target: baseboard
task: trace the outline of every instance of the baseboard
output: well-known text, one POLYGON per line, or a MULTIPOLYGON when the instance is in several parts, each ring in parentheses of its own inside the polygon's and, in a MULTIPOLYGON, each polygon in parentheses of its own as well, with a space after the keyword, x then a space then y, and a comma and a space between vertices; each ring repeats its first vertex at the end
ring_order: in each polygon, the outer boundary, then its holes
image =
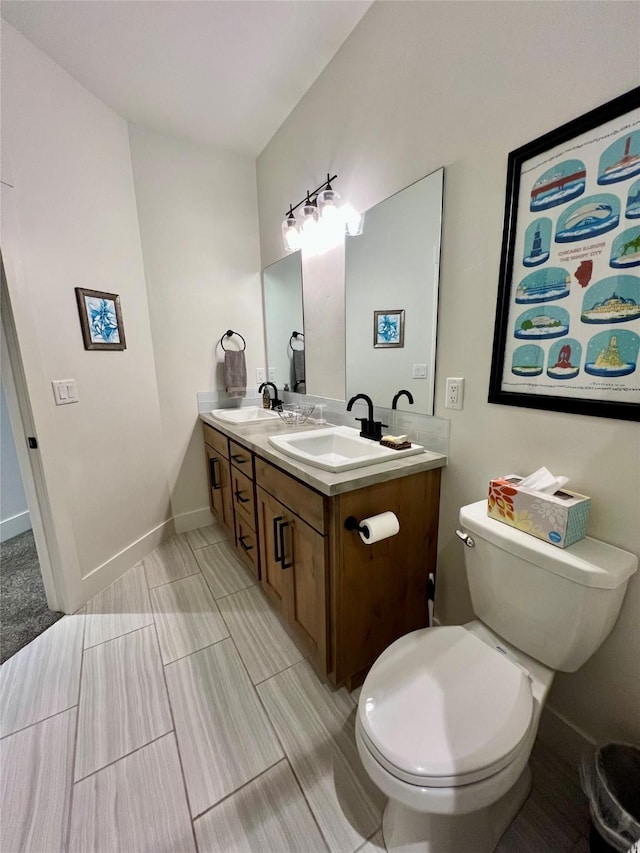
POLYGON ((29 510, 23 512, 15 515, 7 519, 0 521, 0 542, 6 541, 32 528, 29 510))
POLYGON ((176 533, 180 533, 209 525, 212 523, 213 518, 209 507, 206 507, 177 515, 173 517, 176 533))
POLYGON ((81 605, 120 577, 166 540, 175 534, 174 518, 171 518, 157 526, 83 577, 81 594, 77 603, 71 602, 70 612, 74 612, 81 605))
POLYGON ((595 744, 594 740, 547 704, 543 710, 540 721, 538 735, 540 742, 565 761, 577 775, 579 764, 585 751, 593 751, 595 744))

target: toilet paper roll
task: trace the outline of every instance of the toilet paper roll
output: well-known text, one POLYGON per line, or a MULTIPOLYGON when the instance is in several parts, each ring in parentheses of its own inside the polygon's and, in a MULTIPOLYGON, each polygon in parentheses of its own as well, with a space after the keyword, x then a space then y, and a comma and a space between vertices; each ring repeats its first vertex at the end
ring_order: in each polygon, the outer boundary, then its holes
POLYGON ((365 519, 360 522, 360 528, 359 533, 362 540, 365 544, 371 544, 398 534, 400 528, 397 516, 392 511, 387 511, 365 519))

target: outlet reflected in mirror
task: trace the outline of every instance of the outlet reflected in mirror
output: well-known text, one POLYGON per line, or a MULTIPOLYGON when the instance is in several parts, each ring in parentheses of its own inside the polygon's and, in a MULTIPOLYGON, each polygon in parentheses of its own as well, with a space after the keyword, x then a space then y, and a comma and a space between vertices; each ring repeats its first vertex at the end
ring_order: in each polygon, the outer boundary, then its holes
POLYGON ((274 381, 279 390, 294 390, 300 393, 306 393, 305 381, 306 376, 305 359, 301 256, 298 251, 281 259, 263 270, 263 292, 265 327, 266 353, 269 380, 274 375, 274 381))

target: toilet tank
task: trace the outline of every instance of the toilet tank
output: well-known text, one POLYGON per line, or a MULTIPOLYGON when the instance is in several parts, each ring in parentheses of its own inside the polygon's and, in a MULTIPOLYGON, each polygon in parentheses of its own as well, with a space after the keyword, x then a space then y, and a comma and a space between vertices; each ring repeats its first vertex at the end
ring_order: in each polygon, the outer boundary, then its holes
POLYGON ((488 501, 484 500, 461 508, 459 517, 463 530, 473 541, 472 547, 463 547, 466 569, 474 611, 480 620, 516 647, 555 670, 573 672, 585 663, 608 636, 618 616, 629 578, 638 568, 638 559, 635 555, 588 537, 565 549, 561 549, 486 516, 488 501))

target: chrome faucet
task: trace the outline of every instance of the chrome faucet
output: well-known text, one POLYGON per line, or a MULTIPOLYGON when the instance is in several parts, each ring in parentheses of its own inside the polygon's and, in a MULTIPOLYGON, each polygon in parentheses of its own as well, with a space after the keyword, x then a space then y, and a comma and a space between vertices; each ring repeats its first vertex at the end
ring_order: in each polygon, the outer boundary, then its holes
POLYGON ((398 401, 401 396, 406 396, 408 400, 409 404, 414 404, 413 396, 410 391, 403 389, 398 391, 393 398, 392 405, 392 410, 396 410, 398 401))
POLYGON ((378 441, 382 438, 382 428, 389 425, 374 420, 374 409, 372 400, 367 394, 357 394, 350 399, 347 405, 347 411, 351 411, 354 403, 359 400, 364 400, 368 406, 368 418, 355 418, 361 425, 360 437, 378 441))
POLYGON ((258 394, 262 393, 265 388, 269 387, 273 388, 273 396, 271 399, 271 409, 281 409, 282 405, 282 401, 278 397, 278 393, 276 385, 272 382, 263 382, 258 389, 258 394))

